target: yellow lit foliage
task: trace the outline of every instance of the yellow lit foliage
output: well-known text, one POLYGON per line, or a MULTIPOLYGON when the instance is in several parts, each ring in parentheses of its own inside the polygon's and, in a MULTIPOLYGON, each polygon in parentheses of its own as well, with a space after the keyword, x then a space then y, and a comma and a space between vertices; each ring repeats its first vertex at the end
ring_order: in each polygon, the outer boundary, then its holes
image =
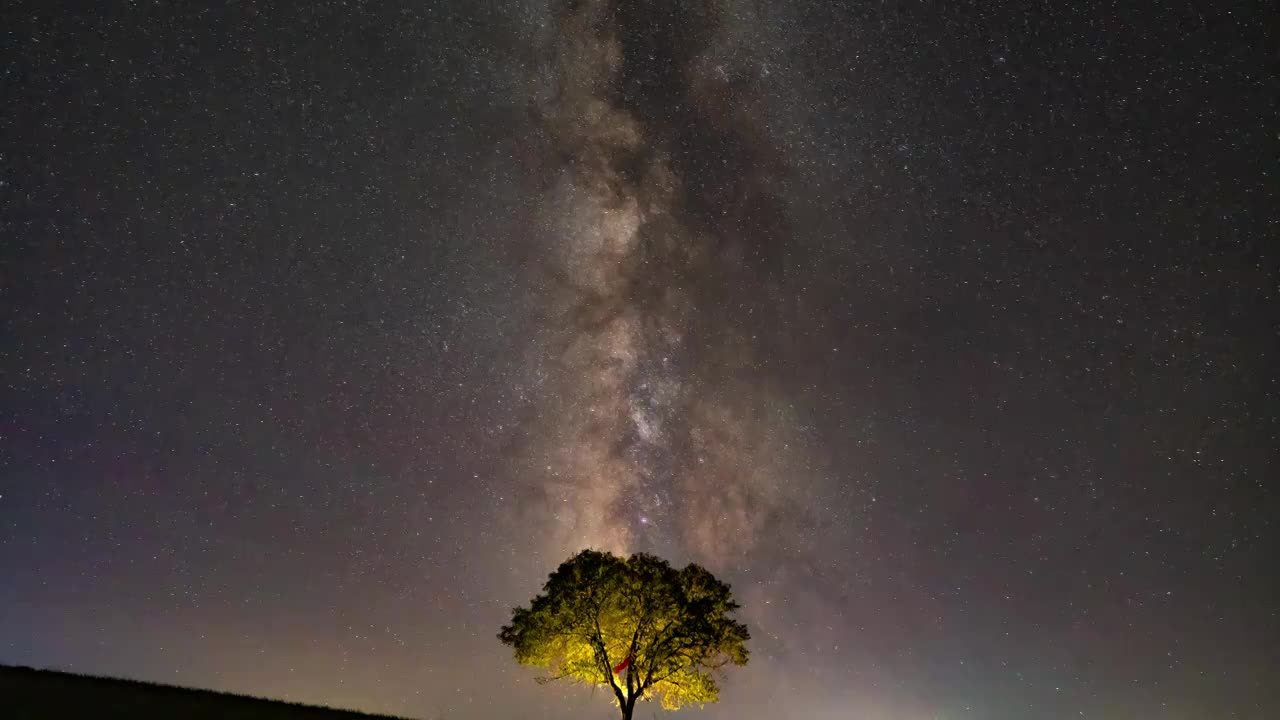
POLYGON ((528 606, 514 609, 510 624, 502 628, 498 638, 513 649, 518 663, 545 668, 552 674, 543 680, 564 679, 610 687, 624 718, 630 718, 637 700, 660 699, 664 708, 675 709, 684 705, 716 702, 719 691, 713 672, 729 664, 745 665, 749 656, 744 643, 750 638, 746 627, 729 616, 738 606, 732 599, 729 587, 703 568, 692 564, 678 571, 658 557, 641 553, 624 558, 589 549, 572 557, 551 574, 541 593, 528 606), (627 657, 633 658, 630 669, 618 676, 611 669, 627 657))

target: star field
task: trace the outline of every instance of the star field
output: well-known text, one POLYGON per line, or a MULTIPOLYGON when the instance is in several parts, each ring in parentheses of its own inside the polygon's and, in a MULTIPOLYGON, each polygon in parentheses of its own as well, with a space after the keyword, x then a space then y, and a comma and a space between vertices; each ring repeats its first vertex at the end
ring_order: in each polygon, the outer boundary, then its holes
POLYGON ((84 10, 19 3, 0 11, 9 62, 0 74, 0 202, 5 320, 0 437, 0 662, 150 680, 425 718, 606 717, 607 704, 582 688, 536 685, 494 635, 568 554, 589 546, 704 564, 732 585, 752 634, 752 663, 728 676, 720 705, 682 712, 711 718, 1266 719, 1280 712, 1276 581, 1277 303, 1275 132, 1280 84, 1265 62, 1274 38, 1253 6, 1139 8, 1109 4, 541 1, 488 3, 124 4, 84 10))

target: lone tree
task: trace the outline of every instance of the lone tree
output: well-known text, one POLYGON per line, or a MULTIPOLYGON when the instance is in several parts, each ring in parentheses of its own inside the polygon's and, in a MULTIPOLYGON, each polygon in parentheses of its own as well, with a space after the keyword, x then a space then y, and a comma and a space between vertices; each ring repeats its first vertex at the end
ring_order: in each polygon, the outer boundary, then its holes
POLYGON ((695 563, 677 571, 661 558, 639 553, 626 558, 587 549, 570 558, 551 574, 542 591, 527 607, 514 608, 511 623, 501 629, 498 638, 513 649, 518 663, 546 668, 551 674, 538 682, 565 679, 610 688, 624 720, 631 720, 637 701, 659 697, 666 710, 692 703, 702 704, 718 701, 719 688, 712 673, 728 664, 745 665, 749 655, 744 643, 750 638, 746 626, 728 616, 739 607, 731 598, 730 587, 695 563))

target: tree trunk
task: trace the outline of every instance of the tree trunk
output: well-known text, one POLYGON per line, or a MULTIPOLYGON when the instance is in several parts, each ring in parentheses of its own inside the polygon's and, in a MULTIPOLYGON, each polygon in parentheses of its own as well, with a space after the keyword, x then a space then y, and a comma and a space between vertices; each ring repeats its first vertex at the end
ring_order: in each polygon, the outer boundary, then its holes
POLYGON ((623 720, 632 720, 634 708, 634 702, 630 702, 621 703, 621 712, 623 720))

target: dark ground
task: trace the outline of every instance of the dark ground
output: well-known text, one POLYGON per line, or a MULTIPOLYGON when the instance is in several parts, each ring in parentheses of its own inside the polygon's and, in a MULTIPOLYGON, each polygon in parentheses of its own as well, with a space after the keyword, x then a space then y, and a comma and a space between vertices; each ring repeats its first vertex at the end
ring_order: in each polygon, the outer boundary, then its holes
POLYGON ((0 704, 4 709, 3 716, 10 720, 34 720, 75 718, 96 719, 125 718, 164 718, 258 720, 349 720, 390 717, 222 693, 126 680, 92 677, 20 667, 0 666, 0 704))

